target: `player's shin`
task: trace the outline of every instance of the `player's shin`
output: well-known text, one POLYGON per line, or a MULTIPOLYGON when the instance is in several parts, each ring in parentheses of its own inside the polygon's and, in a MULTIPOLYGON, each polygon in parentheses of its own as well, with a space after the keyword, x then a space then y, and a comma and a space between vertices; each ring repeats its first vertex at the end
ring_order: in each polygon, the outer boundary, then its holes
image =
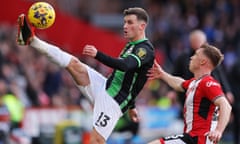
POLYGON ((34 35, 32 42, 31 40, 30 46, 34 48, 40 52, 45 55, 53 62, 62 67, 66 67, 69 64, 72 57, 73 56, 63 51, 57 47, 41 40, 35 36, 34 35))

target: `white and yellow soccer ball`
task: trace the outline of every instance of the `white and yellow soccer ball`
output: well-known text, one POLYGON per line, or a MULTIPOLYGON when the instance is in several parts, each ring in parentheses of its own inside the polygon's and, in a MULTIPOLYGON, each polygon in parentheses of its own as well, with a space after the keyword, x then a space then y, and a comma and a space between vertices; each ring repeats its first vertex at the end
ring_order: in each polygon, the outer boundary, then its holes
POLYGON ((28 20, 30 24, 39 29, 44 29, 48 28, 54 24, 56 15, 55 12, 54 8, 48 3, 46 2, 37 2, 32 4, 28 11, 28 20))

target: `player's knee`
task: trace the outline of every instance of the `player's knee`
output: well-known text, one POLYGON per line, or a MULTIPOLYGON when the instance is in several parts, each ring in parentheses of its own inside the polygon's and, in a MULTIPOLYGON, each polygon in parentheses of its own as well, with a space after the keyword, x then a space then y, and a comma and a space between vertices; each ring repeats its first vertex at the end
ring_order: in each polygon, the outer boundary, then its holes
POLYGON ((72 57, 72 58, 70 62, 67 67, 67 70, 71 71, 69 72, 80 73, 85 73, 86 71, 86 69, 83 63, 75 57, 72 57))
POLYGON ((66 68, 71 75, 75 81, 77 85, 84 86, 88 85, 90 82, 87 71, 87 69, 86 65, 76 58, 74 58, 76 57, 72 58, 70 62, 66 68))

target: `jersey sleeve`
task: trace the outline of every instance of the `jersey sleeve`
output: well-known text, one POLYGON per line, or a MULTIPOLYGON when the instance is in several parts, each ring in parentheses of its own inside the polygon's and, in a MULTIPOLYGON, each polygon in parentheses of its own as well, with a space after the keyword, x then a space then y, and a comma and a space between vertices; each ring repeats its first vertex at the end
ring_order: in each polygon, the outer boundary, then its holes
POLYGON ((187 80, 185 80, 182 84, 182 88, 186 91, 188 88, 193 79, 194 78, 187 80))
POLYGON ((204 91, 205 96, 212 101, 213 101, 217 98, 224 95, 223 91, 220 84, 216 81, 213 79, 206 79, 208 80, 204 80, 201 84, 201 86, 204 91))
POLYGON ((103 53, 99 51, 98 51, 96 56, 95 59, 112 68, 115 69, 122 71, 127 71, 135 69, 140 67, 145 64, 150 62, 153 61, 154 55, 154 50, 152 46, 147 43, 142 43, 138 45, 135 45, 133 50, 129 52, 128 51, 123 54, 122 54, 120 58, 114 58, 103 53))
POLYGON ((130 56, 129 56, 125 58, 114 58, 107 55, 99 51, 98 50, 96 57, 94 58, 106 65, 114 69, 117 69, 121 71, 127 71, 138 67, 138 63, 135 58, 134 58, 130 56))

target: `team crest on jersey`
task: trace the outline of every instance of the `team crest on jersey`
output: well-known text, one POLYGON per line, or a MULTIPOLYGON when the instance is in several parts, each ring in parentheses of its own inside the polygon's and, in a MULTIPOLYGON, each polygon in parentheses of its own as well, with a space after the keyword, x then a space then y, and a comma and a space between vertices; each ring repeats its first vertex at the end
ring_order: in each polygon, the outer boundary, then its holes
POLYGON ((144 48, 139 48, 136 53, 136 54, 140 59, 144 59, 147 53, 146 49, 144 48))

